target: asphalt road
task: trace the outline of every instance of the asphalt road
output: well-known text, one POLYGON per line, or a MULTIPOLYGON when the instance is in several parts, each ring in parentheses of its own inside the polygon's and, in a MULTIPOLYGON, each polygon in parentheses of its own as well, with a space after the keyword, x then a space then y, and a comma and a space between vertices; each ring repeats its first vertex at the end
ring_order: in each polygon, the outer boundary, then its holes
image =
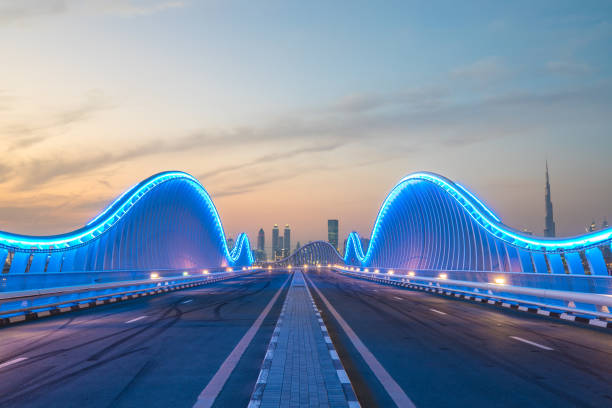
MULTIPOLYGON (((531 315, 399 288, 344 276, 322 269, 309 271, 307 275, 413 402, 419 407, 457 407, 476 406, 499 407, 612 407, 612 336, 600 330, 581 327, 531 315)), ((362 406, 392 406, 391 400, 317 294, 312 291, 362 406)))
MULTIPOLYGON (((262 272, 188 290, 184 290, 153 297, 148 297, 11 326, 0 330, 0 407, 192 407, 198 396, 242 337, 286 280, 289 274, 278 272, 262 272)), ((283 291, 217 399, 216 406, 243 406, 247 405, 284 298, 283 291)))
MULTIPOLYGON (((322 293, 403 391, 419 407, 597 407, 612 406, 612 335, 603 331, 527 314, 346 277, 322 268, 307 271, 306 276, 322 293)), ((192 407, 198 396, 289 276, 286 272, 262 272, 193 289, 174 292, 66 314, 7 327, 0 330, 0 407, 192 407)), ((283 291, 217 397, 215 407, 243 407, 247 405, 285 296, 283 291)), ((315 291, 311 290, 362 406, 393 406, 391 398, 315 291)))

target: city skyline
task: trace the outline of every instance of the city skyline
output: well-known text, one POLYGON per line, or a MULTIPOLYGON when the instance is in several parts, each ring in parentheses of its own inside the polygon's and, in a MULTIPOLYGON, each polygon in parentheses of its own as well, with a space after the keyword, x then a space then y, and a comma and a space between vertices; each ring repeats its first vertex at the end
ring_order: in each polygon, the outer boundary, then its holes
POLYGON ((548 159, 557 236, 579 235, 591 221, 612 217, 610 137, 612 58, 607 50, 612 39, 610 3, 593 1, 586 8, 573 2, 491 4, 484 8, 472 1, 459 6, 447 1, 434 8, 409 2, 392 2, 384 6, 350 2, 313 2, 307 5, 252 4, 248 2, 78 1, 32 2, 0 1, 0 43, 5 51, 0 89, 0 146, 4 159, 0 169, 0 230, 31 234, 55 234, 82 226, 135 182, 160 171, 175 169, 191 173, 205 185, 216 204, 229 236, 244 230, 254 239, 260 226, 283 220, 294 228, 292 240, 305 242, 326 237, 325 219, 340 218, 340 238, 353 230, 368 236, 381 201, 400 178, 421 169, 453 178, 473 191, 512 227, 542 235, 545 213, 542 196, 544 162, 548 159))

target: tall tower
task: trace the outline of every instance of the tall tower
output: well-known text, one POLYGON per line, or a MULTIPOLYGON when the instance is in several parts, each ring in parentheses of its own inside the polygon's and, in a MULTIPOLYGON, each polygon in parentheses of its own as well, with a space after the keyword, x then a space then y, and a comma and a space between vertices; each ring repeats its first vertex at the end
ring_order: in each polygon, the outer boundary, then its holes
POLYGON ((272 231, 272 253, 271 257, 274 259, 275 258, 279 248, 279 228, 277 224, 275 224, 272 231))
POLYGON ((551 199, 549 176, 547 161, 546 162, 546 176, 545 199, 545 211, 546 213, 545 218, 545 222, 544 237, 555 237, 555 224, 553 216, 553 207, 551 199))
POLYGON ((277 251, 275 255, 275 258, 276 260, 284 258, 283 253, 284 244, 283 246, 284 237, 283 236, 279 236, 278 241, 278 246, 277 251))
POLYGON ((259 231, 258 233, 257 244, 257 250, 264 254, 265 254, 265 233, 262 227, 259 231))
POLYGON ((291 251, 291 232, 290 228, 288 224, 286 224, 284 230, 283 246, 284 252, 284 256, 289 256, 291 251))
POLYGON ((335 220, 331 219, 333 220, 328 220, 328 241, 334 248, 338 249, 338 228, 339 224, 338 220, 335 220))

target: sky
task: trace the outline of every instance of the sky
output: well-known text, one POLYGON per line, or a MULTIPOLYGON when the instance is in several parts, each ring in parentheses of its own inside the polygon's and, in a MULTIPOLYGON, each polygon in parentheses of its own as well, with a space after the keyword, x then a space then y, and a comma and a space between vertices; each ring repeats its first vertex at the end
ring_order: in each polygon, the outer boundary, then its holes
POLYGON ((492 208, 508 226, 542 235, 544 224, 544 166, 548 159, 558 235, 580 235, 591 221, 612 217, 612 1, 375 1, 89 0, 0 0, 0 230, 31 234, 62 233, 80 227, 131 185, 161 170, 183 170, 198 178, 213 198, 228 236, 245 230, 254 242, 258 229, 263 226, 269 238, 273 224, 291 224, 293 243, 326 238, 327 218, 339 218, 341 238, 353 230, 368 236, 383 198, 404 175, 423 170, 436 172, 465 185, 492 208))

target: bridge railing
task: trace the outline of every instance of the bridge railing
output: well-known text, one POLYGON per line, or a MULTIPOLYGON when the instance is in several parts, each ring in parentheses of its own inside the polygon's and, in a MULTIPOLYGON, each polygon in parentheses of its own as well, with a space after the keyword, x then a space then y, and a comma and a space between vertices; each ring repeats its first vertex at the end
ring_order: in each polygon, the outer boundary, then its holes
MULTIPOLYGON (((48 280, 56 282, 55 286, 42 286, 36 289, 5 291, 0 291, 0 319, 24 320, 31 313, 65 311, 76 308, 87 307, 91 304, 111 303, 133 297, 155 294, 218 281, 224 279, 228 279, 242 274, 255 272, 256 268, 248 268, 228 268, 149 271, 129 271, 131 276, 140 276, 136 279, 108 281, 119 276, 127 276, 127 271, 99 272, 75 272, 77 280, 73 280, 66 286, 61 285, 63 281, 48 275, 48 280), (74 283, 88 278, 89 282, 74 283)), ((56 278, 64 278, 67 273, 49 274, 58 275, 56 278)), ((0 279, 10 278, 6 276, 0 279)))
POLYGON ((413 285, 424 287, 435 292, 468 294, 476 298, 493 299, 519 305, 529 305, 576 315, 587 315, 612 320, 612 277, 575 275, 546 275, 523 273, 480 272, 462 271, 429 271, 365 268, 334 266, 334 270, 347 275, 404 286, 413 285))

